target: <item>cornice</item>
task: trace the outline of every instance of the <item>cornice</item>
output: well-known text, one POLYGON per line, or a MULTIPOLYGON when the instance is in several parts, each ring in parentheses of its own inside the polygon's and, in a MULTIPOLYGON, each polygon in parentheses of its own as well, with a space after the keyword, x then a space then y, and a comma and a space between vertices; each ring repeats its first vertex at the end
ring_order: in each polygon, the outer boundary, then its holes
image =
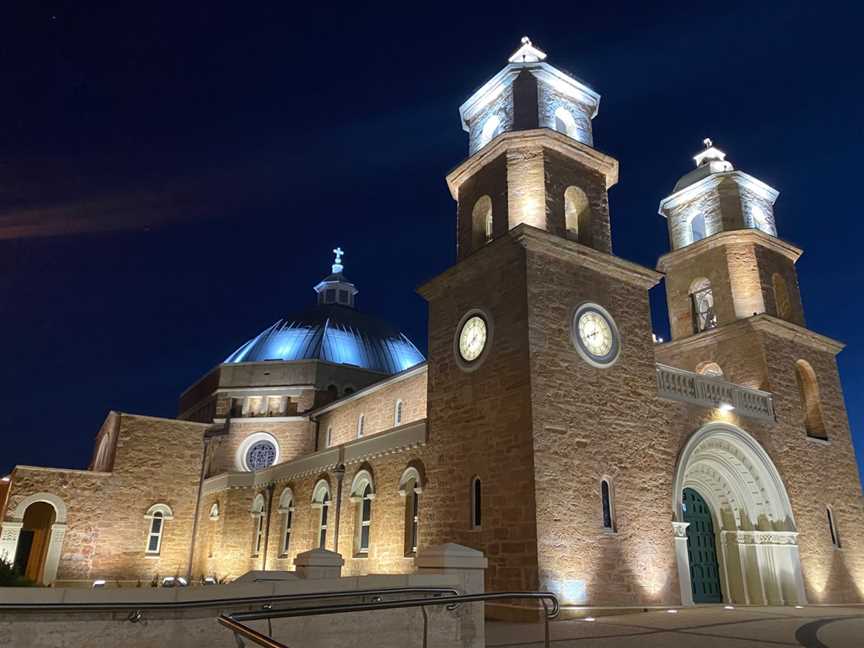
POLYGON ((759 245, 787 257, 795 264, 803 253, 801 249, 779 238, 766 234, 760 230, 753 228, 746 228, 737 230, 729 230, 717 233, 661 256, 658 261, 657 268, 660 272, 669 273, 669 267, 691 260, 695 257, 709 250, 733 244, 748 243, 754 245, 759 245))
POLYGON ((505 132, 499 135, 492 141, 447 174, 446 179, 453 198, 457 200, 459 187, 471 176, 509 150, 527 147, 540 147, 558 152, 596 170, 604 176, 607 190, 618 182, 618 161, 611 157, 591 147, 563 134, 548 128, 505 132))

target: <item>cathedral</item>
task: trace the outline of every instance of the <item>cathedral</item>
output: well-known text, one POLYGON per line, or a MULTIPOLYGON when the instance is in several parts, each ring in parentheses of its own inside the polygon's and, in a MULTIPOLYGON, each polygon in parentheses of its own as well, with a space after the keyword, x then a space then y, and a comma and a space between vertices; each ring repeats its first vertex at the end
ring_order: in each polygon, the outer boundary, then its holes
POLYGON ((547 55, 526 38, 504 67, 460 106, 461 125, 468 135, 468 157, 445 178, 456 204, 457 263, 418 288, 428 305, 428 348, 426 356, 399 330, 359 308, 348 256, 337 246, 331 270, 314 288, 308 303, 245 342, 180 395, 176 419, 111 411, 96 436, 88 470, 18 466, 1 483, 0 555, 36 583, 58 586, 147 586, 172 577, 194 583, 231 581, 252 570, 292 571, 296 554, 319 548, 340 553, 346 575, 413 572, 417 548, 450 542, 481 550, 488 559, 486 590, 550 590, 569 606, 690 605, 704 603, 794 605, 864 601, 864 503, 836 359, 844 344, 807 328, 795 271, 801 250, 780 237, 774 213, 778 191, 734 166, 709 139, 658 209, 668 226, 670 248, 651 270, 613 253, 608 191, 618 182, 618 162, 596 148, 591 128, 601 97, 593 89, 546 61, 547 55), (671 340, 653 337, 648 292, 665 278, 671 340))

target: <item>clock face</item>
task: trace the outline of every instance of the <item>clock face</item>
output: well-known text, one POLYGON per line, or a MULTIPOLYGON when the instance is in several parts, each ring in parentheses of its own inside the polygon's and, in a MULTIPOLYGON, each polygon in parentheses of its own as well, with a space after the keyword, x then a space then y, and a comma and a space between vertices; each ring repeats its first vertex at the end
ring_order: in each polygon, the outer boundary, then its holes
POLYGON ((607 366, 613 363, 617 357, 620 346, 617 330, 610 316, 598 306, 591 304, 586 304, 579 308, 574 318, 574 340, 578 349, 589 362, 598 366, 607 366))
POLYGON ((474 315, 465 321, 459 334, 458 345, 459 354, 465 362, 473 362, 481 355, 485 347, 487 339, 487 325, 485 320, 479 315, 474 315))

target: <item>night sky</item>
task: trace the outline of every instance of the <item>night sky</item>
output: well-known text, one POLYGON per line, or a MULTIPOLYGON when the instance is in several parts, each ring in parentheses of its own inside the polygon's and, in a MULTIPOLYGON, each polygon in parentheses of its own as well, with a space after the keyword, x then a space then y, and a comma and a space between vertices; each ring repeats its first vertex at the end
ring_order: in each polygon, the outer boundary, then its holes
MULTIPOLYGON (((864 347, 860 197, 864 90, 860 48, 862 9, 822 2, 617 3, 613 2, 402 4, 366 3, 119 3, 122 7, 32 2, 5 3, 0 14, 0 325, 4 350, 0 371, 1 471, 18 464, 84 468, 89 462, 93 438, 109 409, 173 417, 179 393, 252 336, 279 318, 313 303, 312 286, 328 272, 334 246, 344 247, 346 273, 360 288, 359 307, 394 322, 425 351, 427 308, 414 289, 455 261, 455 208, 443 176, 467 156, 467 137, 459 124, 458 105, 505 64, 524 33, 549 54, 548 62, 574 74, 603 96, 594 128, 596 148, 621 160, 620 184, 610 192, 614 251, 650 268, 668 248, 666 226, 656 209, 709 135, 733 164, 781 191, 776 210, 779 235, 806 250, 797 267, 809 327, 848 344, 839 361, 860 462, 864 449, 864 347)), ((669 336, 661 287, 652 293, 657 334, 669 336)))

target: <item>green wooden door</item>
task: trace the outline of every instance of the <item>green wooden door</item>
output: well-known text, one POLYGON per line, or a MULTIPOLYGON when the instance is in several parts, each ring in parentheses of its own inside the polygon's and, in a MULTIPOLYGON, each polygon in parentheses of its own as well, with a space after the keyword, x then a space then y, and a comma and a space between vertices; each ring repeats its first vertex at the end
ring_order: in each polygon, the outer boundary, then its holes
POLYGON ((683 493, 684 521, 689 523, 687 530, 687 544, 693 594, 694 603, 722 603, 722 596, 716 550, 716 542, 711 513, 706 501, 695 491, 687 487, 683 493))

